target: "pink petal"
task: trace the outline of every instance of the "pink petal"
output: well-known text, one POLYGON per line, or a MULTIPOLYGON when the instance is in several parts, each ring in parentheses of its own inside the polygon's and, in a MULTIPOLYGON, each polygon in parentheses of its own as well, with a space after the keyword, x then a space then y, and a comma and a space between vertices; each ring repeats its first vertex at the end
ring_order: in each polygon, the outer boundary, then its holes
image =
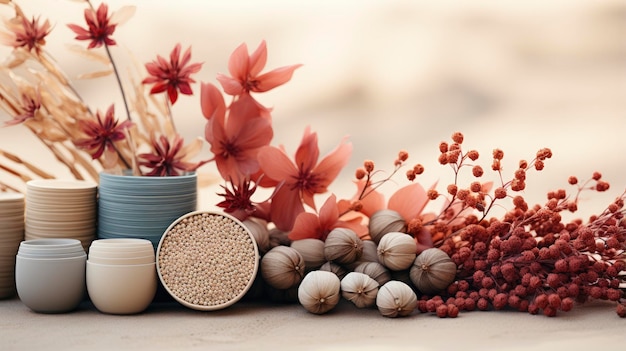
POLYGON ((335 149, 325 156, 315 168, 314 172, 320 175, 322 175, 326 182, 323 186, 329 185, 346 165, 349 161, 352 151, 352 143, 345 143, 346 139, 345 137, 340 144, 335 149))
MULTIPOLYGON (((269 145, 273 136, 273 132, 270 121, 265 118, 257 117, 248 121, 236 134, 231 134, 236 137, 237 145, 242 149, 250 149, 259 148, 263 146, 269 145)), ((229 120, 229 125, 233 122, 229 120)), ((227 129, 227 133, 231 130, 227 129)))
POLYGON ((251 77, 255 77, 259 74, 266 64, 267 56, 267 49, 265 40, 263 40, 258 47, 252 54, 249 58, 249 74, 251 77))
POLYGON ((277 191, 272 199, 271 210, 271 219, 279 230, 286 231, 291 231, 296 218, 300 213, 304 212, 304 208, 300 200, 299 191, 292 191, 289 186, 285 184, 277 191))
POLYGON ((427 203, 428 199, 426 192, 422 186, 418 183, 412 183, 396 191, 389 199, 388 208, 397 212, 408 222, 412 219, 416 218, 423 210, 427 203))
MULTIPOLYGON (((292 177, 298 176, 298 171, 294 165, 284 152, 277 148, 272 146, 265 146, 260 149, 257 156, 257 159, 266 176, 277 181, 285 180, 288 182, 293 181, 292 177)), ((285 186, 288 187, 290 183, 286 183, 285 186)))
POLYGON ((249 72, 249 59, 247 47, 245 42, 238 47, 234 50, 229 59, 228 68, 230 73, 233 78, 238 80, 242 82, 246 80, 249 72))
POLYGON ((237 80, 222 74, 218 74, 216 78, 220 83, 223 89, 226 94, 235 96, 240 95, 245 91, 240 81, 237 80))
POLYGON ((296 152, 295 157, 295 162, 297 166, 300 170, 309 171, 313 170, 318 160, 319 156, 319 152, 317 134, 310 132, 310 128, 308 125, 305 129, 301 142, 296 152))
MULTIPOLYGON (((251 98, 246 94, 242 94, 241 97, 232 103, 229 108, 229 115, 227 129, 227 134, 230 136, 236 136, 250 121, 260 117, 261 114, 257 106, 251 98), (248 96, 248 99, 243 97, 248 96)), ((272 122, 266 118, 262 118, 265 119, 270 123, 272 122)))
POLYGON ((223 120, 217 118, 213 118, 207 122, 205 130, 205 138, 211 145, 211 152, 215 155, 222 154, 222 142, 226 140, 226 136, 223 124, 223 120))
POLYGON ((228 157, 224 158, 219 153, 215 158, 216 165, 220 174, 220 176, 224 179, 236 181, 240 179, 241 174, 239 170, 239 164, 234 157, 228 157))
POLYGON ((225 102, 221 93, 216 86, 210 83, 201 83, 201 92, 200 96, 202 113, 206 119, 212 119, 216 114, 224 116, 225 115, 226 107, 225 102))
POLYGON ((167 87, 167 91, 169 99, 172 105, 177 101, 178 95, 178 91, 175 86, 174 88, 172 85, 168 85, 167 87))
POLYGON ((299 64, 297 65, 287 66, 276 69, 259 76, 257 78, 258 85, 252 90, 256 92, 264 92, 270 90, 287 82, 290 80, 295 70, 303 65, 299 64))
POLYGON ((170 57, 170 61, 172 66, 176 66, 178 65, 179 57, 180 57, 181 45, 180 43, 177 43, 172 51, 171 50, 170 57))
POLYGON ((326 230, 330 230, 337 221, 339 216, 338 208, 336 200, 336 197, 333 193, 324 203, 321 207, 319 213, 319 221, 322 229, 326 230))
POLYGON ((294 240, 299 240, 309 238, 320 239, 321 229, 320 222, 318 216, 312 213, 302 212, 296 218, 293 227, 291 231, 288 235, 289 239, 294 240))

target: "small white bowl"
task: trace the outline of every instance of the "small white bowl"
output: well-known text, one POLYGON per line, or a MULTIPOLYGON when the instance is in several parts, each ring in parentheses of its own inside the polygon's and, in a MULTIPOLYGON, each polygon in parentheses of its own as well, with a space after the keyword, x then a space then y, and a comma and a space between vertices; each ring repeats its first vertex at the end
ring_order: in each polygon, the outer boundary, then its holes
POLYGON ((100 264, 113 265, 139 265, 146 264, 155 263, 155 255, 150 256, 130 257, 126 257, 112 258, 101 256, 93 255, 90 253, 88 258, 88 262, 100 264))
POLYGON ((15 277, 17 293, 21 301, 33 311, 41 313, 64 313, 74 310, 80 303, 84 297, 86 289, 85 278, 86 254, 82 256, 69 258, 39 259, 16 256, 15 277))
POLYGON ((134 314, 142 312, 147 308, 154 298, 157 287, 157 276, 155 263, 138 265, 113 265, 99 264, 87 260, 86 271, 86 277, 87 291, 92 303, 100 312, 110 314, 134 314))

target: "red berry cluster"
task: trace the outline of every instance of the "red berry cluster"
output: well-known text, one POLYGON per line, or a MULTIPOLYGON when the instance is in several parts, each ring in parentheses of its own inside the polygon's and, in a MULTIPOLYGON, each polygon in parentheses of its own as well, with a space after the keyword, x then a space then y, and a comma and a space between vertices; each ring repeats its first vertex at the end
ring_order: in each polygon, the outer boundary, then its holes
MULTIPOLYGON (((576 194, 572 199, 563 189, 549 192, 547 204, 530 207, 521 195, 510 195, 508 191, 517 192, 526 188, 526 172, 533 168, 538 171, 544 169, 544 161, 552 156, 550 149, 540 149, 531 162, 521 160, 512 180, 500 184, 491 194, 478 182, 472 182, 468 188, 462 188, 456 183, 461 167, 471 167, 474 178, 483 176, 482 168, 470 163, 478 158, 477 151, 461 152, 462 134, 455 132, 451 146, 444 142, 440 144, 439 163, 451 165, 455 174, 455 183, 448 185, 449 203, 461 203, 463 210, 472 208, 482 212, 482 216, 468 215, 466 211, 445 211, 431 223, 424 223, 435 239, 435 245, 447 253, 458 266, 457 280, 444 292, 437 296, 423 296, 418 304, 419 311, 434 313, 440 317, 456 317, 459 311, 513 309, 534 314, 542 313, 547 316, 555 316, 558 311, 570 311, 576 304, 595 299, 617 301, 617 315, 626 318, 626 300, 620 286, 624 279, 619 274, 626 269, 626 225, 624 205, 626 193, 618 198, 600 215, 594 216, 584 225, 582 219, 564 223, 560 213, 565 210, 576 212, 578 195, 584 190, 606 191, 609 187, 598 172, 581 185, 575 177, 569 177, 569 184, 578 186, 576 194), (514 207, 501 218, 487 218, 488 212, 497 201, 509 197, 514 207)), ((502 178, 500 162, 504 155, 502 150, 494 148, 492 168, 502 178)))
MULTIPOLYGON (((594 299, 610 300, 617 302, 617 315, 626 318, 626 299, 620 285, 625 282, 620 273, 626 272, 626 224, 624 204, 626 192, 609 205, 603 213, 592 217, 585 223, 579 219, 565 222, 560 214, 564 211, 576 212, 579 195, 584 191, 604 192, 609 189, 609 183, 603 180, 600 172, 594 172, 590 179, 581 183, 576 177, 570 176, 567 182, 576 189, 572 195, 563 189, 547 192, 547 203, 530 207, 520 192, 527 188, 526 177, 529 171, 540 171, 544 169, 546 160, 553 156, 549 148, 539 149, 531 161, 520 160, 509 181, 504 181, 502 165, 504 152, 497 148, 492 151, 491 169, 497 173, 497 182, 480 182, 485 172, 476 162, 480 156, 477 150, 463 151, 464 135, 458 132, 452 135, 451 141, 439 143, 439 163, 451 168, 454 173, 454 183, 448 184, 444 193, 431 188, 426 195, 431 201, 444 196, 446 206, 440 213, 426 213, 406 222, 408 234, 421 233, 424 228, 430 233, 432 245, 441 249, 448 254, 458 267, 457 280, 438 296, 422 296, 418 305, 419 311, 433 313, 440 317, 457 317, 460 311, 512 309, 530 313, 556 317, 557 311, 569 311, 576 305, 594 299), (490 218, 488 213, 504 199, 511 199, 512 207, 500 218, 490 218), (469 169, 474 179, 467 185, 460 183, 462 169, 469 169)), ((357 170, 357 179, 363 179, 375 188, 391 178, 373 183, 374 167, 366 161, 363 168, 357 170)), ((424 167, 418 164, 406 172, 407 180, 413 181, 424 172, 424 167)), ((400 152, 394 163, 394 175, 408 158, 407 152, 400 152)), ((358 200, 368 195, 364 190, 358 200)))

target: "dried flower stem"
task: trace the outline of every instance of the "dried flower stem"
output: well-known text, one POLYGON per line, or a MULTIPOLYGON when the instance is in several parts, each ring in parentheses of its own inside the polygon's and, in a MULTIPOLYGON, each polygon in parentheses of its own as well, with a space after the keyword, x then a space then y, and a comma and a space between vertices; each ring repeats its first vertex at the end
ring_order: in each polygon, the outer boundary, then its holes
POLYGON ((14 187, 5 183, 1 181, 0 182, 0 192, 5 192, 12 191, 18 193, 22 192, 20 191, 14 187))
POLYGON ((3 156, 11 161, 22 165, 30 171, 44 179, 49 179, 54 178, 54 176, 37 167, 29 162, 25 161, 16 155, 6 151, 0 149, 0 155, 3 156))
POLYGON ((173 117, 172 111, 172 107, 167 94, 164 94, 165 100, 165 104, 167 111, 167 115, 172 127, 172 129, 176 134, 176 128, 173 117))

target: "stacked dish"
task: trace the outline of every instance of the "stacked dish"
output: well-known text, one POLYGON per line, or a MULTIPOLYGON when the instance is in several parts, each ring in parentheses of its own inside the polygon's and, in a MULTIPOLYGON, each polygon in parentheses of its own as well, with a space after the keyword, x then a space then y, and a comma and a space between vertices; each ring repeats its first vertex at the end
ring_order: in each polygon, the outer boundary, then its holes
POLYGON ((68 312, 75 309, 83 299, 85 294, 85 274, 86 254, 83 248, 81 241, 74 239, 50 238, 52 239, 35 239, 21 242, 16 257, 15 274, 16 288, 18 296, 23 303, 35 312, 46 313, 59 313, 68 312))
POLYGON ((45 238, 68 238, 80 240, 85 250, 89 247, 90 243, 96 236, 97 204, 97 184, 93 182, 80 180, 68 180, 47 179, 43 180, 34 180, 27 182, 25 226, 25 240, 45 238))
POLYGON ((15 281, 14 277, 15 269, 15 257, 18 251, 19 246, 24 237, 24 195, 19 193, 0 192, 0 299, 11 297, 15 294, 15 281))
POLYGON ((95 240, 91 243, 86 269, 86 279, 87 291, 92 303, 100 312, 112 314, 133 314, 143 312, 152 301, 156 293, 157 285, 157 277, 155 263, 155 252, 152 244, 149 240, 141 239, 123 238, 121 239, 107 239, 95 240))
POLYGON ((136 238, 150 240, 155 250, 166 228, 175 220, 184 214, 194 211, 197 205, 197 178, 196 174, 171 177, 158 177, 119 175, 107 173, 100 173, 98 225, 98 238, 136 238))

